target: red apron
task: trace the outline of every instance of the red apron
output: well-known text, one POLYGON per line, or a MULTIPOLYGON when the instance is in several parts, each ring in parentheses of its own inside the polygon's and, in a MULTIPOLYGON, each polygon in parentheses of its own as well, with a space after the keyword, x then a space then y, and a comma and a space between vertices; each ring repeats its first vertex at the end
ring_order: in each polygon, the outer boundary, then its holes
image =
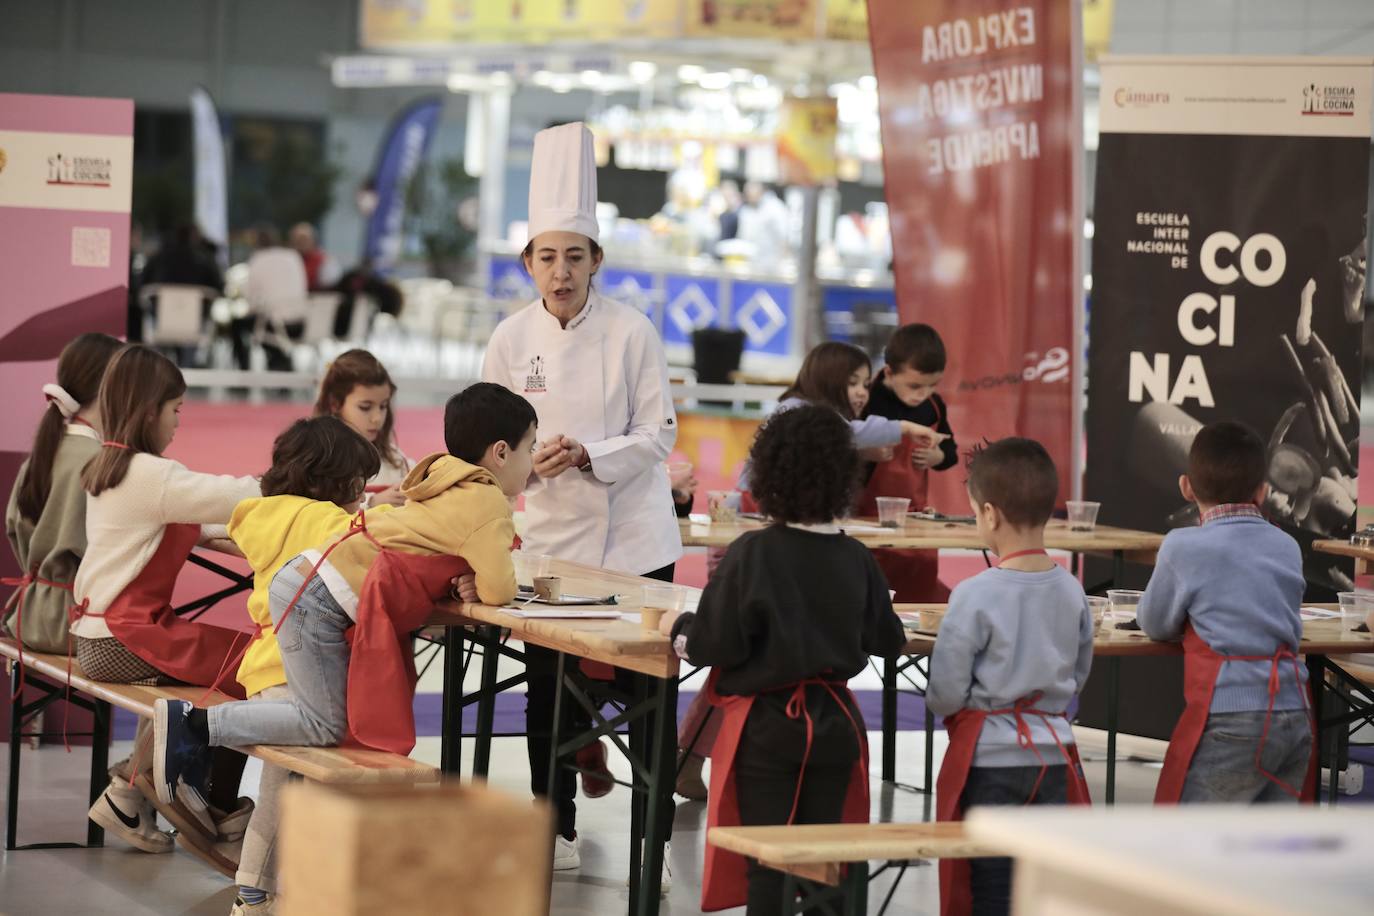
MULTIPOLYGON (((112 635, 130 652, 167 675, 183 683, 208 687, 223 681, 219 689, 238 699, 244 698, 243 688, 234 679, 241 652, 252 638, 250 633, 184 619, 176 615, 170 603, 177 577, 200 536, 200 526, 192 524, 167 524, 160 543, 147 565, 125 588, 102 615, 112 635), (226 670, 232 660, 233 670, 226 670)), ((81 604, 74 610, 79 617, 84 613, 81 604)))
MULTIPOLYGON (((872 551, 898 603, 943 603, 948 601, 950 590, 939 580, 938 551, 879 548, 872 551)), ((912 510, 925 509, 928 497, 929 471, 914 468, 911 462, 916 443, 904 438, 895 448, 895 456, 890 460, 877 464, 860 498, 857 511, 860 516, 873 517, 877 515, 876 497, 885 496, 910 498, 912 510)))
POLYGON ((72 584, 59 582, 38 577, 36 568, 21 577, 15 578, 5 577, 0 579, 0 585, 13 587, 16 589, 0 611, 0 620, 2 622, 12 608, 15 612, 14 637, 18 652, 19 676, 19 690, 22 695, 25 678, 23 653, 24 649, 22 620, 24 602, 32 585, 37 584, 72 592, 73 588, 72 584))
MULTIPOLYGON (((718 695, 715 689, 717 672, 712 670, 704 690, 706 699, 721 710, 722 721, 712 754, 711 781, 708 797, 708 827, 741 825, 734 768, 735 757, 755 696, 718 695)), ((708 844, 705 848, 701 910, 713 911, 746 905, 747 897, 747 862, 744 856, 708 844)), ((842 817, 844 823, 867 823, 869 819, 868 753, 865 728, 851 718, 860 746, 860 756, 852 772, 842 817)), ((848 716, 849 712, 838 692, 842 690, 857 710, 857 702, 847 687, 815 677, 792 686, 793 695, 786 709, 790 718, 805 717, 808 729, 807 756, 810 752, 811 718, 806 706, 805 687, 811 684, 825 685, 848 716)), ((798 798, 807 760, 804 756, 797 788, 798 798)), ((795 816, 796 801, 788 825, 795 816)))
MULTIPOLYGON (((961 799, 984 722, 991 715, 1011 715, 1016 718, 1019 745, 1035 749, 1024 716, 1037 716, 1048 725, 1051 717, 1064 715, 1039 711, 1032 706, 1037 697, 1019 702, 1011 709, 989 711, 966 709, 944 719, 948 742, 936 786, 936 821, 959 821, 963 819, 961 799)), ((941 916, 961 916, 970 912, 972 905, 968 859, 942 858, 939 862, 941 916)), ((1067 799, 1069 804, 1090 805, 1091 801, 1075 744, 1062 745, 1052 728, 1061 755, 1068 766, 1067 799)))
MULTIPOLYGON (((1155 804, 1174 804, 1179 802, 1192 760, 1204 732, 1217 679, 1223 664, 1228 661, 1270 661, 1269 698, 1265 729, 1256 751, 1255 766, 1262 775, 1305 803, 1315 801, 1319 750, 1314 736, 1309 767, 1301 790, 1288 785, 1262 768, 1260 760, 1267 736, 1268 723, 1280 686, 1281 663, 1286 659, 1292 660, 1295 678, 1301 689, 1303 681, 1296 654, 1282 646, 1271 656, 1227 656, 1216 653, 1196 632, 1190 623, 1184 630, 1184 695, 1186 706, 1172 733, 1156 792, 1155 804)), ((1306 689, 1302 693, 1310 721, 1312 713, 1306 689)))

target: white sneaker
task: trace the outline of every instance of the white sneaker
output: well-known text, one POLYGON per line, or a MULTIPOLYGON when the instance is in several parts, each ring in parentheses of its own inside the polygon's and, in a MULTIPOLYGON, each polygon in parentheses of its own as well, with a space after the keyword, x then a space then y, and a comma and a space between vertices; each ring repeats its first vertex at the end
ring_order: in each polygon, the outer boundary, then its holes
MULTIPOLYGON (((665 842, 663 849, 663 856, 660 887, 660 898, 667 898, 672 886, 672 875, 670 863, 671 842, 665 842)), ((630 882, 627 877, 625 884, 628 888, 630 882)), ((643 845, 641 848, 641 856, 643 853, 643 845)))
POLYGON ((571 870, 580 868, 579 838, 575 836, 570 840, 557 833, 555 837, 553 860, 553 871, 571 870))
POLYGON ((156 816, 139 791, 127 784, 127 780, 115 777, 89 810, 88 817, 98 825, 141 851, 154 854, 171 852, 174 846, 171 835, 159 830, 156 825, 156 816))
POLYGON ((268 895, 267 900, 260 904, 250 905, 244 902, 241 898, 237 898, 230 912, 230 916, 271 916, 275 911, 275 895, 268 895))

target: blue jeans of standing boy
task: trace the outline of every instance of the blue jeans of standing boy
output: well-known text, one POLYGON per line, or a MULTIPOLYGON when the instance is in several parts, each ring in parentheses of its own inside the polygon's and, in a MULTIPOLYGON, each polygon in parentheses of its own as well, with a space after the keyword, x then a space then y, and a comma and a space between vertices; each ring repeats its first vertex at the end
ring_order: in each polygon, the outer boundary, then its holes
MULTIPOLYGON (((210 744, 219 746, 268 745, 335 746, 345 735, 347 724, 347 686, 350 649, 344 633, 354 623, 334 599, 321 577, 311 578, 277 635, 291 698, 284 700, 258 700, 222 704, 208 709, 210 744)), ((282 567, 269 586, 269 606, 274 625, 280 622, 283 614, 306 578, 296 567, 302 561, 297 557, 282 567)))
POLYGON ((1259 745, 1264 731, 1266 713, 1262 711, 1210 714, 1189 768, 1180 799, 1184 803, 1296 803, 1297 799, 1262 774, 1256 766, 1257 751, 1264 770, 1295 789, 1301 790, 1309 764, 1311 749, 1311 728, 1307 710, 1279 710, 1272 713, 1262 752, 1259 745))
MULTIPOLYGON (((981 806, 1063 805, 1067 803, 1067 764, 1045 766, 1043 780, 1041 766, 985 767, 970 767, 960 803, 966 817, 970 808, 981 806)), ((969 860, 973 916, 1006 916, 1010 911, 1012 872, 1012 859, 1000 858, 975 858, 969 860)))

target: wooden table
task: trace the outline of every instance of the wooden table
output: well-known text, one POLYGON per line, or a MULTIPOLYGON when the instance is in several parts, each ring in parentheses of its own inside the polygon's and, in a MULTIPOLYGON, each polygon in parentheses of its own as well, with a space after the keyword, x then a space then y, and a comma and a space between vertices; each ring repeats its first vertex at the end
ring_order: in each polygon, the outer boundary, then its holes
MULTIPOLYGON (((631 782, 626 784, 634 793, 631 820, 631 867, 629 911, 632 916, 659 912, 663 843, 640 840, 669 833, 676 768, 676 714, 679 662, 667 638, 623 619, 526 618, 513 615, 509 609, 451 602, 438 606, 428 623, 446 627, 443 730, 440 769, 454 774, 460 770, 461 708, 477 703, 473 775, 484 778, 489 767, 496 694, 524 680, 523 675, 497 682, 497 660, 503 656, 524 660, 522 654, 505 645, 501 635, 558 652, 557 682, 592 715, 593 729, 561 740, 568 727, 569 710, 562 707, 565 690, 556 691, 550 793, 558 762, 606 736, 631 763, 631 782), (607 720, 588 694, 586 681, 567 658, 605 663, 633 674, 632 693, 623 712, 607 720), (482 683, 476 695, 463 695, 464 641, 470 639, 483 650, 482 683), (622 725, 629 728, 629 744, 616 732, 622 725)), ((616 610, 631 614, 640 608, 643 587, 665 583, 554 560, 550 573, 562 577, 564 593, 600 597, 618 595, 616 610)), ((687 610, 695 607, 699 592, 685 587, 687 610)), ((605 605, 584 609, 605 612, 605 605)))
MULTIPOLYGON (((1094 657, 1107 659, 1107 770, 1105 800, 1107 804, 1114 804, 1118 705, 1119 659, 1129 656, 1176 656, 1184 653, 1180 642, 1155 642, 1142 632, 1108 628, 1094 638, 1094 657)), ((1329 656, 1374 652, 1374 633, 1345 632, 1339 619, 1303 620, 1303 633, 1299 653, 1306 658, 1314 710, 1322 710, 1327 670, 1340 671, 1329 660, 1329 656)), ((914 632, 908 629, 909 639, 903 650, 906 660, 887 660, 884 672, 883 707, 883 731, 884 781, 895 781, 895 773, 890 777, 887 765, 890 755, 895 768, 897 675, 911 667, 929 677, 929 660, 937 637, 928 632, 914 632)), ((1335 762, 1341 715, 1324 720, 1320 714, 1316 718, 1318 748, 1322 748, 1324 739, 1328 759, 1335 762)), ((943 615, 946 605, 896 605, 898 613, 917 613, 923 615, 922 630, 928 622, 937 625, 932 628, 938 634, 938 617, 943 615)), ((929 792, 932 784, 934 716, 926 710, 926 786, 917 788, 929 792)), ((1334 804, 1336 797, 1336 782, 1333 778, 1328 799, 1334 804)), ((1304 605, 1329 610, 1337 609, 1338 605, 1304 605)))
POLYGON ((1296 913, 1345 914, 1369 912, 1374 895, 1374 837, 1367 812, 1348 809, 1336 811, 1286 806, 1188 806, 1160 808, 1143 806, 1117 809, 983 808, 970 811, 966 824, 971 839, 1009 851, 1016 859, 1012 909, 1019 916, 1056 916, 1063 913, 1107 913, 1142 916, 1166 913, 1187 916, 1277 916, 1296 913))
POLYGON ((1312 543, 1316 551, 1338 556, 1355 558, 1355 576, 1368 575, 1374 567, 1374 547, 1356 546, 1345 540, 1319 540, 1312 543))
MULTIPOLYGON (((1164 535, 1100 525, 1090 532, 1072 531, 1066 521, 1055 519, 1046 527, 1046 548, 1070 553, 1111 558, 1115 564, 1113 582, 1121 578, 1122 567, 1126 562, 1153 565, 1164 535)), ((840 524, 858 529, 847 532, 870 548, 923 549, 959 549, 988 550, 987 546, 972 523, 909 518, 903 528, 881 529, 874 519, 852 519, 840 524)), ((766 527, 763 521, 743 519, 728 523, 700 523, 685 519, 680 521, 684 547, 727 547, 744 534, 766 527)))

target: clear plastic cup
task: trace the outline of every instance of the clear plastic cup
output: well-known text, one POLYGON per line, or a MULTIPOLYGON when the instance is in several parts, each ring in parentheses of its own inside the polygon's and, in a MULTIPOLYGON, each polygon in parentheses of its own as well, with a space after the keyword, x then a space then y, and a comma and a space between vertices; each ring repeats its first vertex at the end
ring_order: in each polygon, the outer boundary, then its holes
POLYGON ((708 491, 708 510, 712 522, 723 523, 730 523, 737 520, 742 495, 737 491, 708 491))
POLYGON ((905 526, 906 516, 910 506, 910 499, 895 497, 878 497, 876 501, 880 526, 891 528, 900 528, 905 526))
POLYGON ((1069 501, 1066 503, 1068 524, 1071 531, 1088 532, 1094 530, 1101 503, 1094 501, 1069 501))
POLYGON ((1370 618, 1374 613, 1374 594, 1363 592, 1343 592, 1338 594, 1340 606, 1342 629, 1347 632, 1356 631, 1362 624, 1367 626, 1370 618))
POLYGON ((512 556, 516 575, 517 583, 521 585, 532 586, 535 579, 550 576, 553 557, 529 553, 522 550, 514 552, 512 556))
POLYGON ((1135 618, 1143 592, 1138 590, 1116 589, 1108 589, 1107 596, 1112 614, 1116 616, 1135 618))
POLYGON ((1095 634, 1100 633, 1107 613, 1110 607, 1110 601, 1107 597, 1095 596, 1087 596, 1086 600, 1093 620, 1095 634))

